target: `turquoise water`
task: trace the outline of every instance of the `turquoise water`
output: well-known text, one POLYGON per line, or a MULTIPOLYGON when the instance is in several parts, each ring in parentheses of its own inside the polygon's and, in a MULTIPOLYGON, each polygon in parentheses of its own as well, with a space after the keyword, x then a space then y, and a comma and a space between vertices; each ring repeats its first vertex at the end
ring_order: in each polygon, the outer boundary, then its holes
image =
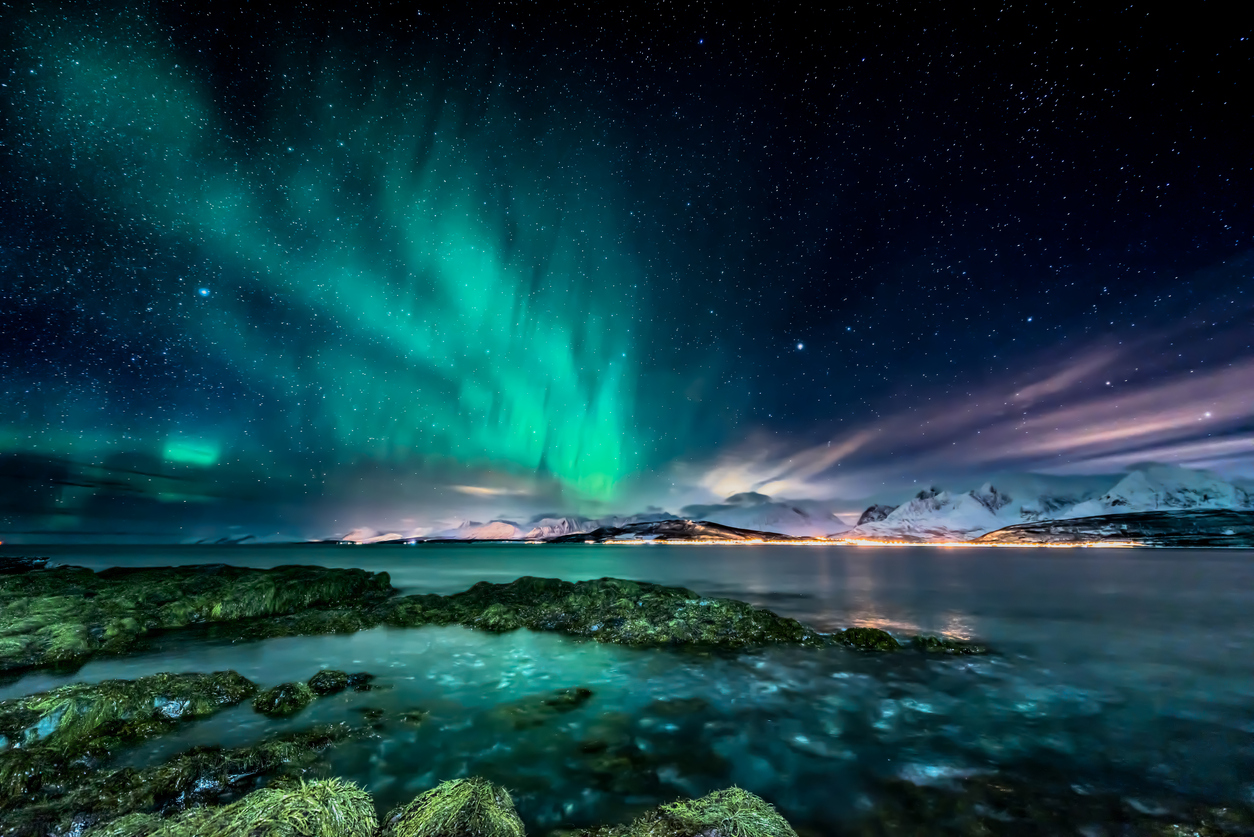
POLYGON ((1215 804, 1254 803, 1254 554, 1235 552, 879 549, 826 547, 631 547, 424 546, 420 547, 45 548, 27 551, 86 566, 222 562, 252 566, 307 563, 386 570, 404 592, 454 592, 480 580, 507 581, 524 574, 579 579, 611 575, 674 584, 755 602, 823 629, 869 624, 901 634, 932 632, 980 640, 999 652, 980 658, 930 658, 915 654, 869 655, 843 650, 769 649, 738 655, 633 650, 526 631, 496 636, 461 628, 378 629, 345 636, 288 638, 236 645, 170 641, 141 656, 90 663, 71 676, 33 673, 0 688, 2 698, 76 680, 233 668, 264 686, 307 677, 323 667, 375 673, 378 690, 324 698, 292 718, 275 722, 240 706, 124 756, 127 764, 149 764, 194 744, 243 745, 280 730, 340 719, 360 723, 366 708, 384 711, 374 736, 332 749, 324 770, 362 782, 385 810, 448 777, 481 774, 511 787, 530 831, 620 820, 656 803, 736 784, 769 798, 791 819, 822 831, 856 818, 871 804, 885 778, 938 786, 975 775, 1065 775, 1074 785, 1122 796, 1141 808, 1169 807, 1186 799, 1215 804), (520 726, 508 707, 533 704, 553 689, 591 688, 593 697, 570 713, 542 715, 520 726), (414 726, 399 719, 416 709, 427 714, 414 726))

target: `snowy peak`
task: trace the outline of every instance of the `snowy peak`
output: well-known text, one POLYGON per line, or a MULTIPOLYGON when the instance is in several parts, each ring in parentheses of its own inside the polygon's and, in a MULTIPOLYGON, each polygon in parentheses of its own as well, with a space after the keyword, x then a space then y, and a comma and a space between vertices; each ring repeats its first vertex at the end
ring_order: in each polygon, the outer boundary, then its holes
POLYGON ((971 497, 988 509, 991 513, 996 514, 1013 501, 1009 495, 998 491, 991 483, 986 482, 980 489, 970 492, 971 497))
POLYGON ((1166 465, 1151 465, 1134 471, 1125 477, 1105 494, 1095 499, 1079 503, 1057 517, 1072 518, 1121 513, 1148 511, 1209 509, 1238 510, 1250 509, 1253 505, 1251 495, 1242 488, 1224 480, 1213 473, 1166 465))
POLYGON ((875 504, 870 506, 862 513, 857 522, 856 526, 861 526, 868 523, 875 523, 883 520, 899 507, 883 504, 875 504))

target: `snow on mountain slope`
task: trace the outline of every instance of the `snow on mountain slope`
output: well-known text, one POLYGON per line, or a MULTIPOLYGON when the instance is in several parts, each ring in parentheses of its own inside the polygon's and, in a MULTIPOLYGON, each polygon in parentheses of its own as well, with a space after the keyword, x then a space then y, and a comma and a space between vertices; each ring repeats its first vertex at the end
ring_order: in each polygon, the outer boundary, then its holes
POLYGON ((778 533, 798 537, 821 536, 846 531, 849 527, 836 517, 833 508, 820 501, 776 501, 766 495, 753 492, 746 492, 728 497, 724 503, 686 506, 680 510, 683 516, 690 519, 707 521, 737 528, 778 533))
POLYGON ((1136 470, 1126 476, 1104 495, 1075 505, 1054 517, 1064 519, 1122 513, 1162 510, 1214 509, 1243 510, 1254 507, 1254 499, 1246 490, 1207 471, 1193 470, 1171 465, 1149 465, 1136 470))
MULTIPOLYGON (((915 498, 899 506, 878 520, 869 519, 844 534, 849 537, 924 540, 958 540, 979 535, 1021 520, 1018 510, 1009 496, 987 483, 978 490, 955 494, 934 488, 920 492, 915 498)), ((863 518, 873 518, 882 513, 882 509, 874 514, 864 513, 863 518)))
POLYGON ((455 528, 428 536, 432 539, 443 540, 514 540, 524 538, 525 532, 518 525, 509 521, 495 520, 485 524, 472 521, 467 521, 455 528))
POLYGON ((524 537, 529 540, 547 540, 558 537, 591 531, 599 525, 597 521, 576 517, 545 517, 531 522, 524 537))

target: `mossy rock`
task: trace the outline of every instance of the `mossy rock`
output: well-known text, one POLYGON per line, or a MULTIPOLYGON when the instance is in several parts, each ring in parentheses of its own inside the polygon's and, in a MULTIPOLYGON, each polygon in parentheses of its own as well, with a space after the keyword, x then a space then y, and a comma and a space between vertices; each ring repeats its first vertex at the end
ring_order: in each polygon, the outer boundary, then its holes
POLYGON ((87 771, 119 749, 167 733, 183 721, 206 717, 226 707, 235 705, 256 693, 257 685, 232 670, 206 674, 159 674, 132 680, 108 680, 93 684, 71 684, 46 692, 0 702, 0 733, 7 742, 21 745, 0 751, 0 803, 36 792, 46 784, 60 782, 70 774, 87 771))
POLYGON ((524 577, 508 584, 478 583, 465 592, 446 597, 413 595, 388 603, 387 624, 402 627, 423 624, 461 624, 498 633, 524 627, 637 647, 693 646, 737 648, 774 644, 823 645, 822 637, 796 621, 735 600, 704 597, 690 590, 611 578, 573 583, 554 579, 524 577))
POLYGON ((734 787, 714 792, 698 799, 679 801, 661 806, 645 814, 626 826, 604 827, 582 833, 591 837, 798 837, 790 825, 771 805, 752 793, 734 787))
POLYGON ((92 828, 85 832, 84 837, 149 837, 164 827, 167 821, 159 815, 143 813, 135 813, 92 828))
MULTIPOLYGON (((0 576, 0 671, 53 664, 78 663, 98 653, 123 653, 132 649, 140 638, 153 631, 293 615, 339 607, 363 615, 395 593, 386 573, 371 573, 355 569, 289 566, 265 570, 213 565, 185 567, 115 568, 96 573, 79 567, 60 567, 0 576)), ((327 632, 329 624, 304 625, 305 632, 327 632)), ((377 625, 378 616, 365 620, 377 625)))
POLYGON ((912 643, 916 649, 929 653, 937 653, 955 655, 982 655, 990 653, 988 648, 977 644, 941 637, 926 635, 921 635, 913 638, 912 643))
POLYGON ((314 675, 306 683, 314 693, 320 696, 330 695, 347 689, 349 684, 347 673, 337 670, 323 670, 314 675))
POLYGON ((887 632, 879 629, 863 627, 854 627, 835 633, 831 637, 834 642, 861 650, 868 651, 895 651, 901 649, 901 644, 887 632))
POLYGON ((271 738, 252 746, 238 748, 196 747, 161 764, 142 769, 122 768, 80 769, 58 778, 54 794, 33 792, 12 800, 0 817, 5 837, 42 837, 52 834, 80 833, 86 825, 111 826, 128 817, 137 831, 147 820, 141 815, 217 803, 253 789, 262 781, 291 786, 320 760, 325 749, 337 743, 369 733, 364 728, 335 723, 271 738))
POLYGON ((293 787, 267 787, 253 792, 238 801, 222 807, 197 809, 177 817, 151 833, 151 837, 373 837, 378 826, 372 798, 356 784, 333 778, 300 783, 293 787))
POLYGON ((447 781, 420 795, 406 805, 390 814, 384 822, 380 837, 524 837, 523 825, 514 808, 512 799, 506 789, 476 777, 447 781))
POLYGON ((318 697, 317 693, 307 683, 284 683, 256 695, 253 701, 253 710, 271 717, 283 717, 293 714, 306 707, 318 697))

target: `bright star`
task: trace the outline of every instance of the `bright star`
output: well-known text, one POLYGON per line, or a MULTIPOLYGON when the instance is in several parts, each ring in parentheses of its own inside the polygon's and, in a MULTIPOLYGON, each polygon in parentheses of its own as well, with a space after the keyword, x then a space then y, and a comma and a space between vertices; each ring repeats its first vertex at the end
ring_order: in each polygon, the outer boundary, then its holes
POLYGON ((798 351, 804 349, 804 343, 798 343, 796 347, 798 351))
POLYGON ((202 287, 198 289, 198 294, 202 297, 208 297, 210 294, 210 289, 202 287))

